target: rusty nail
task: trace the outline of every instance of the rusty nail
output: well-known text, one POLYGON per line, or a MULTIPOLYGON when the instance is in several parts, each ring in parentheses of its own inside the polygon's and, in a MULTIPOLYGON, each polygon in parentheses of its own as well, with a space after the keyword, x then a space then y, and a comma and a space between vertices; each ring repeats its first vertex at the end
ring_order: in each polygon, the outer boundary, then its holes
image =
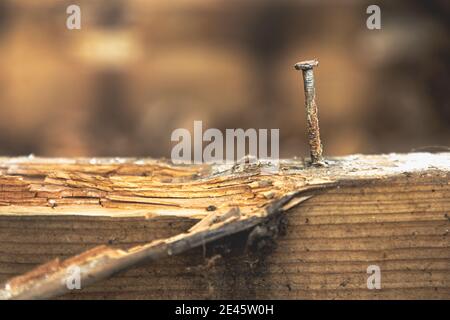
POLYGON ((302 70, 304 82, 305 100, 305 104, 307 119, 307 123, 308 139, 310 147, 311 159, 313 165, 320 166, 324 165, 323 156, 322 157, 323 148, 321 142, 318 115, 318 110, 315 98, 315 89, 313 68, 318 65, 318 60, 309 60, 296 63, 294 67, 297 70, 302 70))

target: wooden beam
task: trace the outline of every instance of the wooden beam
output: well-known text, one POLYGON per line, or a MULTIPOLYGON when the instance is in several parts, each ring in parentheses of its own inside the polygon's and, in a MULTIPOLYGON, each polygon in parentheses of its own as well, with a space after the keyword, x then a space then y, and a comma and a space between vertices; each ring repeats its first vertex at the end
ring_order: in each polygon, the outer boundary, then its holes
POLYGON ((63 298, 338 298, 450 298, 450 184, 450 153, 415 153, 366 156, 359 155, 327 159, 328 166, 323 168, 308 167, 303 160, 284 160, 279 163, 246 163, 235 165, 173 166, 163 161, 143 159, 78 159, 0 158, 0 282, 6 282, 0 289, 0 298, 48 298, 66 293, 63 298), (82 270, 81 290, 69 291, 64 282, 69 267, 78 265, 82 270), (382 290, 367 289, 367 268, 371 264, 381 268, 382 290), (32 269, 49 261, 46 265, 32 269))

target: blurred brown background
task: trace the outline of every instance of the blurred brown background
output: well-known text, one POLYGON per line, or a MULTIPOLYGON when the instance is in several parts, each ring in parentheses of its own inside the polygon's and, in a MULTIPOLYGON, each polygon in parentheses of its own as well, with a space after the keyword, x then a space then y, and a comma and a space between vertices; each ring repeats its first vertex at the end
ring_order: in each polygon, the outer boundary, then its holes
POLYGON ((51 0, 0 0, 0 155, 35 154, 49 156, 170 156, 172 130, 182 127, 192 129, 193 120, 203 120, 204 127, 229 128, 280 128, 280 152, 283 157, 307 154, 303 90, 301 86, 301 75, 292 68, 298 60, 318 58, 321 63, 316 72, 319 112, 326 155, 339 155, 353 153, 406 152, 418 147, 450 144, 449 70, 449 40, 448 24, 450 9, 448 1, 312 1, 203 1, 87 0, 73 1, 51 0), (66 29, 66 7, 71 4, 80 4, 82 12, 82 30, 66 29), (366 28, 366 8, 370 3, 381 6, 382 29, 371 31, 366 28))

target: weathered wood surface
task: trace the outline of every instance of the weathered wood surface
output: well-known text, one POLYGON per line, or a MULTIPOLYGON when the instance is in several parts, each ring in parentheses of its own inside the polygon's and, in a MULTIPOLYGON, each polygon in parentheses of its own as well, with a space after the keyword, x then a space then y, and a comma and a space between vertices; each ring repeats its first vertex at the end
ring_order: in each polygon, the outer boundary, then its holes
POLYGON ((71 291, 62 298, 350 298, 450 298, 450 154, 417 153, 404 155, 357 156, 329 159, 326 168, 307 167, 302 159, 282 161, 279 168, 272 168, 270 163, 244 164, 233 166, 172 166, 162 161, 129 159, 58 159, 0 158, 0 281, 6 284, 0 288, 0 298, 25 298, 48 297, 65 292, 61 279, 67 266, 83 265, 82 290, 71 291), (276 245, 260 248, 261 240, 249 250, 248 234, 259 224, 285 230, 275 239, 276 245), (382 290, 367 290, 368 265, 380 265, 382 277, 382 290), (18 276, 55 258, 61 259, 22 276, 18 276), (266 222, 282 211, 284 220, 276 218, 275 224, 266 222), (62 260, 102 245, 88 253, 66 261, 62 260), (134 263, 143 261, 153 261, 135 268, 134 263), (96 283, 120 270, 128 270, 96 283))

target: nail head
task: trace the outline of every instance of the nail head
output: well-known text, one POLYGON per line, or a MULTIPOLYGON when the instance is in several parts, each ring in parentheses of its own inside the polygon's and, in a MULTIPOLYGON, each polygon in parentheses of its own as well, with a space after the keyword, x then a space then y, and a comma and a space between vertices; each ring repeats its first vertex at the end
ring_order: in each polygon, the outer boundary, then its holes
POLYGON ((311 69, 319 64, 318 60, 314 59, 315 60, 308 60, 296 63, 294 66, 296 70, 307 70, 311 69))

